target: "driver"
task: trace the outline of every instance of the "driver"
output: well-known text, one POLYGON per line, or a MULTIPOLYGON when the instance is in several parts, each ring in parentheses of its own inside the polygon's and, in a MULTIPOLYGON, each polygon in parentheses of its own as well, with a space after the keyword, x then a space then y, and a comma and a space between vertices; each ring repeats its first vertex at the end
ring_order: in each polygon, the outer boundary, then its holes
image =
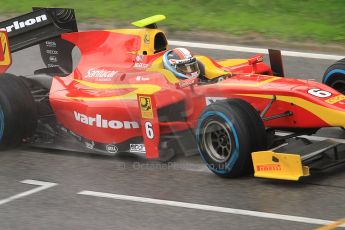
POLYGON ((185 48, 176 48, 166 52, 163 57, 163 63, 165 68, 170 71, 177 77, 181 79, 185 79, 190 78, 199 77, 200 73, 200 71, 197 60, 189 50, 185 48))

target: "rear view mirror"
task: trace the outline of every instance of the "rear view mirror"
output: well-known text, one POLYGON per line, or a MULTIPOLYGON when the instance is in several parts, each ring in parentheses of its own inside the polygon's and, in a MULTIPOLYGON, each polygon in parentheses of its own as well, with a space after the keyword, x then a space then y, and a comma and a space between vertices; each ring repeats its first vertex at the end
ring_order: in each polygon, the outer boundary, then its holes
POLYGON ((260 62, 263 62, 263 56, 262 54, 258 54, 256 55, 255 55, 251 57, 248 59, 248 63, 251 65, 253 65, 260 62))

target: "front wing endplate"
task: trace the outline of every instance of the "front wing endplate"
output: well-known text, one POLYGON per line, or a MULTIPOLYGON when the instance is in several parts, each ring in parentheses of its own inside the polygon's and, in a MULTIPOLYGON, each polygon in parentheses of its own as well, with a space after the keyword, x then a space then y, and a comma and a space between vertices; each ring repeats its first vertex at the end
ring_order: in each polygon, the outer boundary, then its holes
POLYGON ((301 156, 297 154, 278 153, 271 151, 260 151, 258 152, 253 152, 252 157, 255 174, 253 175, 256 177, 268 178, 273 179, 292 180, 297 181, 300 177, 304 176, 308 176, 310 175, 309 171, 309 167, 302 165, 301 156))

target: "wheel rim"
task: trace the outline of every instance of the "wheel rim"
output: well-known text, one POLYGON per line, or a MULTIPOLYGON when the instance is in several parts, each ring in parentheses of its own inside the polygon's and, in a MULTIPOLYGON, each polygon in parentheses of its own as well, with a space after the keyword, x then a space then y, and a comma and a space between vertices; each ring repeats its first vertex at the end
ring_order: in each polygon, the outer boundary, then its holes
POLYGON ((234 142, 232 138, 232 134, 231 129, 222 123, 218 121, 210 121, 205 127, 203 133, 203 140, 202 142, 206 151, 213 161, 220 163, 224 163, 230 159, 232 151, 234 146, 234 142))

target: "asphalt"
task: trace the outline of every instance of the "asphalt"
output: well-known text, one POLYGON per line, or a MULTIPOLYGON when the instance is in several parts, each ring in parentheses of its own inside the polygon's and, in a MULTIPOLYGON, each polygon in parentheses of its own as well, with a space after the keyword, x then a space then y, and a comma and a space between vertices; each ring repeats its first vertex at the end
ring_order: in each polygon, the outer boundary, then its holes
MULTIPOLYGON (((111 157, 64 151, 29 148, 24 147, 16 150, 4 151, 0 153, 0 201, 37 187, 19 182, 26 179, 57 183, 54 187, 26 196, 21 197, 10 202, 0 205, 0 229, 146 229, 286 229, 314 229, 320 225, 244 215, 161 205, 80 195, 79 192, 85 190, 182 202, 277 214, 305 217, 333 221, 345 217, 345 167, 330 172, 315 175, 298 182, 275 181, 248 177, 237 179, 223 179, 214 175, 205 168, 198 156, 181 157, 169 165, 146 161, 132 156, 119 156, 111 157)), ((335 61, 288 57, 284 61, 287 75, 307 79, 320 80, 324 70, 335 61)), ((14 62, 9 72, 25 75, 31 73, 35 69, 44 66, 39 62, 39 50, 35 47, 14 54, 14 62)), ((225 51, 227 52, 202 49, 192 49, 195 53, 208 55, 218 59, 237 57, 247 58, 254 54, 225 51)), ((341 129, 321 130, 317 135, 338 138, 345 138, 345 133, 341 129)))

